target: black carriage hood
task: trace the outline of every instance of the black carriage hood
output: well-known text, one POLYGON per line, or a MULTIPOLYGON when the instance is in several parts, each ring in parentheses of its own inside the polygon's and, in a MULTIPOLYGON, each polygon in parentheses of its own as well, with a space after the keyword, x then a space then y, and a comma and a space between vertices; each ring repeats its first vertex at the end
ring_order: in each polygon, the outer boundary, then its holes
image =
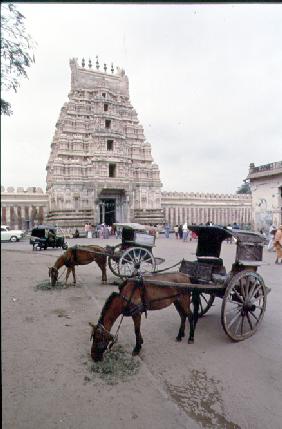
POLYGON ((198 237, 198 243, 196 253, 196 257, 214 257, 219 258, 220 256, 221 246, 222 242, 228 238, 233 237, 235 238, 237 242, 246 243, 263 243, 265 238, 261 235, 254 232, 249 231, 235 230, 232 231, 222 227, 214 225, 210 226, 202 225, 189 225, 188 229, 196 233, 198 237))
POLYGON ((205 256, 206 257, 211 256, 209 257, 213 257, 220 258, 221 245, 222 241, 223 241, 232 236, 232 232, 222 227, 215 226, 197 225, 188 225, 188 229, 196 233, 198 237, 198 243, 196 252, 196 256, 201 257, 205 256))

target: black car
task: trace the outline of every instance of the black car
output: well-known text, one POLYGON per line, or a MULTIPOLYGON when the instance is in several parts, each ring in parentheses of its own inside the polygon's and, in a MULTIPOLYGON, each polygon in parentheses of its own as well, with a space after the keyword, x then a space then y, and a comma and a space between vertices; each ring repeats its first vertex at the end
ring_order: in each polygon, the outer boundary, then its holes
POLYGON ((61 247, 65 251, 68 247, 68 245, 63 235, 63 234, 58 233, 57 228, 53 226, 47 225, 40 225, 32 230, 30 239, 30 243, 33 247, 33 250, 42 250, 42 249, 46 250, 48 247, 57 248, 61 247))

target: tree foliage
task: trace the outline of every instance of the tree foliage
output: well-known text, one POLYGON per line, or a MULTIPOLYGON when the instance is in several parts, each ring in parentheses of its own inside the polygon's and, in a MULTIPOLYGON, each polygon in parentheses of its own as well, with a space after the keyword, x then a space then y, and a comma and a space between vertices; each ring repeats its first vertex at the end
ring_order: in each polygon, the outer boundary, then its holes
MULTIPOLYGON (((26 69, 32 65, 35 61, 33 53, 34 44, 30 36, 27 34, 24 21, 25 17, 16 8, 14 4, 10 3, 2 3, 1 6, 1 95, 3 90, 6 91, 12 90, 16 93, 20 83, 20 77, 28 78, 26 69)), ((1 114, 10 115, 12 114, 11 105, 7 100, 2 99, 2 94, 1 96, 1 114)))
POLYGON ((236 193, 239 194, 251 194, 251 191, 249 182, 244 181, 243 183, 238 189, 236 193))

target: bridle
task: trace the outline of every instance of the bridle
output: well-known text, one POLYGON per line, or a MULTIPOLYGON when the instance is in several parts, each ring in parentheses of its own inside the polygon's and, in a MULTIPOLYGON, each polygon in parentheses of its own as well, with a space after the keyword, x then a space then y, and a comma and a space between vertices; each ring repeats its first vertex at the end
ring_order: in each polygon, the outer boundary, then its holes
POLYGON ((103 353, 110 351, 114 344, 117 342, 118 338, 118 331, 120 327, 121 323, 120 322, 119 327, 114 337, 107 329, 106 329, 102 323, 98 322, 98 324, 95 329, 92 326, 92 332, 90 337, 90 341, 95 338, 94 337, 94 329, 98 330, 99 333, 106 334, 109 336, 109 340, 106 340, 104 334, 103 336, 103 340, 99 340, 99 348, 97 343, 97 346, 98 350, 103 348, 103 353))
POLYGON ((62 271, 60 275, 59 276, 59 272, 57 268, 53 266, 49 268, 49 271, 50 283, 52 279, 52 272, 53 274, 55 270, 56 275, 55 282, 55 285, 61 277, 62 277, 66 270, 66 268, 62 271))

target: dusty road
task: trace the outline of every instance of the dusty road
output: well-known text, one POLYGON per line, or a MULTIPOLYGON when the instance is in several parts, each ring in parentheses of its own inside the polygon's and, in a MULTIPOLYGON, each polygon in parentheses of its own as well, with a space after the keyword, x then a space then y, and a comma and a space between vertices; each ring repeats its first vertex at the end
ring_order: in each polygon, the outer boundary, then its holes
MULTIPOLYGON (((264 264, 259 270, 267 285, 273 289, 268 296, 267 308, 262 325, 254 336, 240 343, 232 343, 222 329, 220 319, 221 299, 216 299, 215 304, 205 317, 201 319, 197 328, 195 345, 187 345, 187 337, 179 344, 175 340, 179 325, 179 317, 173 306, 161 311, 149 312, 147 320, 142 320, 143 347, 136 372, 124 380, 118 377, 110 383, 91 371, 89 321, 96 322, 106 298, 117 288, 112 285, 100 285, 100 270, 95 263, 77 269, 78 284, 76 288, 48 291, 35 289, 36 285, 48 279, 48 268, 60 254, 60 250, 33 252, 27 242, 2 244, 2 391, 3 429, 103 429, 107 428, 141 429, 153 427, 157 429, 193 428, 233 429, 281 429, 282 425, 282 266, 274 265, 274 254, 264 251, 264 264)), ((184 257, 191 260, 195 259, 195 243, 181 243, 172 238, 168 240, 160 237, 153 254, 167 259, 163 266, 168 266, 184 257)), ((122 324, 118 343, 129 360, 134 343, 134 334, 132 320, 127 317, 122 324)), ((223 243, 222 254, 227 270, 231 268, 236 246, 223 243)), ((116 240, 107 240, 107 244, 117 244, 116 240)), ((77 240, 85 245, 88 239, 77 240)), ((92 239, 91 243, 106 243, 92 239)), ((109 273, 109 281, 115 280, 109 273)))

